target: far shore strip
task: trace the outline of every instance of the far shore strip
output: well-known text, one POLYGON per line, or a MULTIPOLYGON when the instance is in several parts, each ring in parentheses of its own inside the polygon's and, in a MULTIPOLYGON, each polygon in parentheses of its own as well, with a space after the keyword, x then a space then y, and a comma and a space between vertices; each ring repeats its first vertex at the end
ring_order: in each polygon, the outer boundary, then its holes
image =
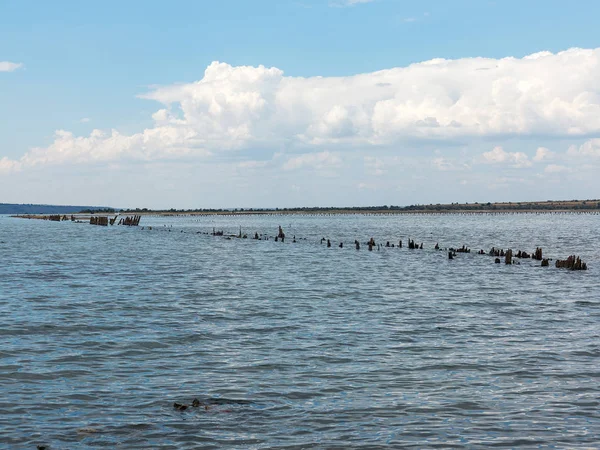
MULTIPOLYGON (((402 207, 376 207, 356 208, 348 207, 336 208, 318 207, 314 208, 252 209, 233 208, 227 209, 150 210, 146 209, 126 210, 111 212, 99 212, 94 214, 78 212, 71 213, 77 220, 88 219, 92 216, 124 216, 133 214, 148 216, 212 216, 216 215, 229 216, 262 215, 378 215, 419 214, 504 214, 523 213, 532 214, 555 213, 583 213, 600 214, 600 200, 572 200, 568 201, 519 202, 479 203, 414 205, 402 207)), ((48 214, 17 214, 10 217, 29 218, 42 218, 48 214)))

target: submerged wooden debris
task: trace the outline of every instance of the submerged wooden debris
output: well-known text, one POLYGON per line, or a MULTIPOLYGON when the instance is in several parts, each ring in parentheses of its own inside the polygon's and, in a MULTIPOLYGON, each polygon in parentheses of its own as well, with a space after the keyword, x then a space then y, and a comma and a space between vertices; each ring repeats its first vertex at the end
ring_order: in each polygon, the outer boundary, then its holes
POLYGON ((133 226, 138 226, 141 219, 141 215, 135 215, 133 216, 124 216, 126 217, 120 219, 118 225, 133 226))
MULTIPOLYGON (((65 221, 69 221, 79 223, 89 223, 89 224, 102 226, 115 225, 119 217, 119 213, 113 217, 110 217, 106 215, 91 214, 78 214, 71 214, 70 216, 64 215, 15 215, 10 217, 29 219, 34 219, 60 222, 65 221)), ((136 215, 132 216, 125 216, 119 219, 118 225, 138 226, 141 219, 141 215, 136 215)))
POLYGON ((582 270, 587 270, 587 265, 585 262, 581 261, 580 257, 574 255, 570 255, 566 260, 557 260, 555 264, 556 268, 565 268, 573 271, 582 270))
MULTIPOLYGON (((511 249, 501 249, 493 247, 487 252, 482 249, 476 252, 477 255, 490 256, 494 257, 494 264, 500 264, 503 257, 505 265, 520 265, 519 259, 526 259, 541 260, 541 267, 549 267, 551 259, 542 257, 543 253, 543 249, 538 247, 531 254, 522 250, 516 252, 511 249)), ((556 267, 563 268, 567 268, 571 270, 587 270, 587 265, 579 258, 575 256, 571 256, 567 260, 561 261, 556 261, 556 267)), ((376 243, 375 239, 372 236, 365 244, 369 251, 385 249, 403 248, 401 239, 397 246, 389 241, 381 244, 376 243)), ((465 245, 458 248, 453 247, 442 249, 437 242, 434 248, 435 251, 443 250, 447 251, 448 259, 452 260, 456 258, 458 254, 471 254, 471 249, 465 245)), ((224 231, 218 231, 213 228, 212 236, 226 236, 227 240, 233 237, 242 238, 246 238, 248 235, 242 235, 242 231, 237 235, 226 235, 224 231)), ((417 244, 414 239, 408 239, 408 249, 412 250, 425 248, 423 243, 417 244)), ((271 237, 277 242, 284 242, 285 235, 280 225, 277 234, 271 237)), ((332 248, 332 243, 331 238, 322 237, 320 240, 321 245, 325 244, 327 248, 332 248)), ((255 240, 269 240, 269 236, 255 232, 254 237, 255 240)), ((353 247, 357 250, 361 250, 361 242, 355 238, 353 247)), ((344 242, 340 242, 336 246, 342 250, 344 247, 344 242)), ((295 234, 292 243, 297 243, 295 234)))
MULTIPOLYGON (((515 252, 511 249, 504 249, 493 247, 487 253, 483 250, 476 251, 477 255, 487 255, 493 257, 495 264, 500 264, 503 257, 506 265, 520 265, 519 259, 529 259, 541 261, 541 267, 549 267, 552 259, 543 257, 543 248, 537 247, 531 254, 521 250, 515 252)), ((554 263, 556 268, 565 268, 573 271, 588 270, 587 264, 577 256, 573 255, 564 260, 558 260, 554 263)), ((23 215, 14 217, 55 221, 69 221, 82 222, 81 215, 73 215, 69 217, 65 215, 23 215)), ((387 249, 403 249, 403 241, 399 240, 397 246, 389 241, 378 244, 372 236, 365 244, 369 251, 387 249)), ((441 248, 438 241, 433 248, 437 251, 442 250, 447 252, 448 260, 454 260, 458 254, 471 254, 471 249, 465 245, 457 248, 441 248)), ((254 232, 253 240, 267 241, 271 238, 276 242, 285 243, 286 236, 282 227, 278 226, 277 234, 271 235, 254 232)), ((198 231, 197 234, 204 234, 219 237, 223 237, 228 240, 235 239, 248 239, 248 234, 242 232, 241 226, 238 234, 226 234, 224 230, 218 230, 213 227, 212 233, 198 231)), ((119 214, 112 217, 97 215, 85 216, 89 218, 89 224, 103 226, 114 225, 119 217, 119 214)), ((117 224, 128 226, 138 226, 142 215, 122 216, 117 224)), ((408 250, 424 249, 424 244, 408 238, 408 250)), ((320 243, 329 248, 333 246, 331 238, 322 237, 320 243)), ((358 252, 361 248, 361 242, 355 238, 354 247, 358 252)), ((335 246, 341 249, 345 247, 343 242, 338 242, 335 246)), ((294 234, 292 244, 296 243, 297 239, 294 234)), ((298 240, 307 240, 307 238, 298 238, 298 240)), ((147 228, 152 231, 152 226, 147 228)))
POLYGON ((109 222, 108 217, 104 216, 92 216, 89 223, 93 225, 106 226, 108 226, 109 222))

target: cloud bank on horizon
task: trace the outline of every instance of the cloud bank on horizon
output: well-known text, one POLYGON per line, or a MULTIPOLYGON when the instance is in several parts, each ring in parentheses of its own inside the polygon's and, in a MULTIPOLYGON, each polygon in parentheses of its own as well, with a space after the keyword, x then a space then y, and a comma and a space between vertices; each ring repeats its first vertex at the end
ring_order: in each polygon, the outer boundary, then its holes
MULTIPOLYGON (((471 170, 475 167, 496 167, 506 171, 540 168, 538 174, 564 174, 577 166, 589 171, 597 167, 600 156, 600 50, 573 48, 559 53, 542 52, 519 58, 465 58, 453 60, 436 59, 401 67, 345 77, 289 77, 276 67, 233 66, 219 62, 210 63, 200 81, 159 87, 139 96, 162 104, 152 115, 154 125, 134 134, 95 129, 87 136, 77 136, 70 131, 58 130, 49 146, 33 148, 18 159, 0 157, 0 173, 8 174, 41 167, 192 162, 227 164, 235 171, 290 171, 311 169, 325 176, 335 176, 347 161, 360 161, 366 176, 382 177, 394 166, 410 164, 429 167, 442 172, 471 170), (510 150, 511 140, 530 141, 530 152, 510 150), (570 143, 564 149, 551 151, 535 141, 570 143)), ((382 185, 377 181, 346 181, 358 188, 382 185)), ((501 178, 520 183, 528 179, 517 175, 509 178, 503 173, 501 178)))

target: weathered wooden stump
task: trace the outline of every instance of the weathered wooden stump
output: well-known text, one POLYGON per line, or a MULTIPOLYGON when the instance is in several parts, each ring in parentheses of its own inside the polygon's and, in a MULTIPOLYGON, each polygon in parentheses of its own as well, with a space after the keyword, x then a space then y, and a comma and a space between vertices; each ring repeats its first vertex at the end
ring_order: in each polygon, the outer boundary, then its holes
POLYGON ((580 259, 581 258, 574 255, 570 255, 566 260, 557 260, 555 264, 556 268, 564 268, 575 271, 582 270, 587 270, 587 264, 580 259))
POLYGON ((506 251, 505 258, 505 264, 509 265, 512 264, 512 249, 511 251, 510 249, 506 251))
MULTIPOLYGON (((141 219, 141 215, 136 215, 132 216, 127 216, 119 221, 119 225, 132 226, 138 226, 141 219)), ((213 235, 216 235, 214 229, 213 227, 213 235)))

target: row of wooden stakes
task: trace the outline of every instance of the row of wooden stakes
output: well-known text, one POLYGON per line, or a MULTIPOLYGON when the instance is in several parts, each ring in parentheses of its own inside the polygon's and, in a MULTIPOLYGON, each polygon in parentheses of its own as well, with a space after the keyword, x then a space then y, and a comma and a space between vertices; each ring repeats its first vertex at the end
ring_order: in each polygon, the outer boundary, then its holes
MULTIPOLYGON (((487 254, 490 256, 495 257, 495 263, 501 263, 500 257, 504 257, 504 262, 508 265, 517 264, 514 258, 523 259, 529 259, 541 261, 541 267, 549 267, 550 258, 543 258, 543 252, 542 248, 538 247, 531 254, 521 250, 514 254, 512 249, 505 250, 493 247, 487 254)), ((557 260, 554 267, 561 268, 565 268, 571 270, 587 270, 587 264, 578 257, 574 255, 564 260, 557 260)), ((448 248, 448 259, 452 260, 459 253, 470 253, 471 251, 466 245, 459 248, 448 248)), ((385 246, 382 244, 377 244, 372 237, 366 244, 370 252, 375 248, 379 249, 385 246)), ((285 242, 285 234, 280 225, 274 240, 277 241, 285 242)), ((423 243, 417 244, 414 240, 408 239, 408 249, 423 249, 423 243)), ((247 238, 247 234, 242 234, 241 226, 238 235, 226 235, 230 238, 247 238)), ((331 240, 323 237, 319 243, 324 244, 329 248, 332 247, 331 240)), ((257 231, 254 236, 254 240, 268 240, 268 236, 259 235, 257 231)), ((218 231, 213 228, 212 236, 225 236, 224 231, 218 231)), ((393 249, 396 245, 387 241, 385 247, 393 249)), ((356 239, 354 243, 356 250, 360 250, 360 242, 356 239)), ((403 241, 401 239, 396 247, 403 248, 403 241)), ((441 250, 439 243, 436 243, 434 250, 441 250)), ((476 253, 482 256, 486 254, 482 249, 476 253)), ((342 248, 345 246, 342 241, 337 247, 342 248)), ((294 235, 292 243, 296 243, 296 238, 294 235)))
MULTIPOLYGON (((117 214, 114 218, 110 218, 106 216, 91 216, 89 224, 103 226, 114 225, 118 217, 117 214)), ((119 220, 118 225, 133 226, 138 226, 141 218, 138 214, 133 216, 127 216, 119 220)))

